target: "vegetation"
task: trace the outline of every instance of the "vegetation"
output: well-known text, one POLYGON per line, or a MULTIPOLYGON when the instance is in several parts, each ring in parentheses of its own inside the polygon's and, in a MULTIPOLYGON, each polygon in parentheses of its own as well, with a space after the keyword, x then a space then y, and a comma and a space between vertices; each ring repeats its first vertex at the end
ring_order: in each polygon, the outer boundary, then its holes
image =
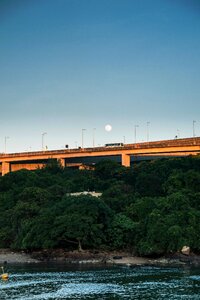
POLYGON ((34 249, 62 248, 69 249, 81 249, 131 250, 140 255, 158 255, 175 252, 188 244, 196 254, 200 252, 200 241, 199 237, 200 227, 200 157, 189 157, 185 158, 163 159, 140 163, 131 168, 126 168, 112 161, 103 161, 97 164, 94 171, 84 170, 63 169, 56 161, 50 161, 45 168, 34 171, 23 170, 10 173, 0 178, 0 247, 4 248, 33 250, 34 249), (101 197, 94 197, 90 195, 73 195, 74 192, 94 191, 103 193, 101 197))

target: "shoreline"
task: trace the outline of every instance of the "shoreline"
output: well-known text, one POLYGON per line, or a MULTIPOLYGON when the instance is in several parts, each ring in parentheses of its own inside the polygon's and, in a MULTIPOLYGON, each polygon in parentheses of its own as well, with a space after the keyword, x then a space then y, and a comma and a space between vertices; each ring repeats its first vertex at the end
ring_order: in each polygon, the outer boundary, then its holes
POLYGON ((200 256, 192 254, 187 256, 179 253, 169 256, 165 256, 157 258, 140 257, 132 255, 126 252, 109 252, 87 251, 82 252, 74 251, 65 251, 61 249, 52 251, 48 250, 39 251, 35 251, 31 253, 27 253, 23 251, 14 251, 7 249, 0 249, 0 264, 2 266, 5 261, 9 264, 28 264, 51 263, 56 263, 77 264, 108 265, 129 266, 127 267, 142 266, 182 266, 186 265, 195 266, 200 266, 200 256))
POLYGON ((0 249, 0 265, 3 265, 4 262, 6 262, 10 264, 19 264, 28 263, 26 264, 33 263, 38 263, 39 261, 39 260, 32 258, 31 255, 27 254, 22 251, 20 252, 14 251, 7 249, 0 249))

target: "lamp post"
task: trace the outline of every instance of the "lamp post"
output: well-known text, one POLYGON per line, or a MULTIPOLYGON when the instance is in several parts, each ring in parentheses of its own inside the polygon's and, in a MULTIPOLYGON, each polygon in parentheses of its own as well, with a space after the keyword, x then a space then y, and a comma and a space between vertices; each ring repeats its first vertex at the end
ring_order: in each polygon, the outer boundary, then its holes
POLYGON ((135 125, 134 128, 135 142, 136 144, 137 136, 137 129, 139 126, 140 125, 135 125))
POLYGON ((9 139, 9 136, 5 136, 5 141, 4 139, 5 145, 4 144, 5 148, 4 151, 6 154, 7 150, 7 139, 9 139))
POLYGON ((193 121, 193 137, 195 137, 195 125, 196 121, 194 119, 193 121))
POLYGON ((96 128, 93 128, 93 149, 95 146, 95 136, 96 128))
POLYGON ((43 132, 42 135, 42 151, 44 151, 44 137, 47 133, 48 132, 43 132))
POLYGON ((123 142, 125 145, 125 136, 123 136, 123 142))
POLYGON ((86 129, 82 129, 82 148, 84 148, 84 131, 86 131, 86 129))
POLYGON ((150 122, 148 120, 147 125, 147 142, 149 142, 149 128, 150 122))

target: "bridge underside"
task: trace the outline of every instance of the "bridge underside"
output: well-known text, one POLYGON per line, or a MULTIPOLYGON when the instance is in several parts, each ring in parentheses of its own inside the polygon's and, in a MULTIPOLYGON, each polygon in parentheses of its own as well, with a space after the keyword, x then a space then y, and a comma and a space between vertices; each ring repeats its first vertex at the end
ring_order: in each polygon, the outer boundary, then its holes
MULTIPOLYGON (((111 160, 119 163, 122 164, 122 156, 120 155, 113 155, 111 156, 96 156, 90 157, 92 156, 84 157, 79 157, 69 158, 65 159, 65 166, 68 166, 78 164, 93 165, 101 161, 106 160, 111 160)), ((137 162, 153 160, 165 157, 166 158, 172 157, 171 155, 162 156, 160 155, 150 155, 152 156, 146 155, 131 155, 129 156, 130 160, 130 165, 131 165, 137 162)), ((179 155, 173 155, 173 157, 179 157, 181 156, 179 155)))
MULTIPOLYGON (((78 157, 66 158, 58 159, 63 167, 70 167, 74 168, 85 169, 89 168, 99 162, 104 160, 111 160, 123 165, 124 165, 123 161, 123 157, 120 155, 113 155, 109 156, 94 156, 78 157)), ((49 159, 45 159, 41 160, 36 160, 18 161, 1 163, 0 166, 0 176, 10 172, 17 171, 23 169, 33 170, 40 169, 46 165, 49 161, 49 159)), ((168 154, 164 155, 129 155, 128 158, 128 166, 130 166, 136 163, 138 163, 142 161, 146 161, 153 160, 165 157, 166 158, 172 157, 172 155, 168 154)), ((178 154, 180 155, 173 155, 173 157, 175 157, 186 156, 178 154)))
POLYGON ((1 163, 0 166, 0 175, 3 175, 10 172, 17 171, 22 169, 35 170, 43 167, 47 164, 48 160, 30 160, 26 161, 21 161, 9 162, 1 163))

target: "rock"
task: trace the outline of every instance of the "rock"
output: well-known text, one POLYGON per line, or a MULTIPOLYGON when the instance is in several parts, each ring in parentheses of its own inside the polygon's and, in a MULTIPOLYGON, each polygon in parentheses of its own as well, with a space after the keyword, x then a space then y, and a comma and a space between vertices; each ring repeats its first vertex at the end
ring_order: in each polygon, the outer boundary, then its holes
POLYGON ((190 253, 190 247, 188 246, 183 246, 182 250, 181 248, 181 253, 188 256, 190 253))

